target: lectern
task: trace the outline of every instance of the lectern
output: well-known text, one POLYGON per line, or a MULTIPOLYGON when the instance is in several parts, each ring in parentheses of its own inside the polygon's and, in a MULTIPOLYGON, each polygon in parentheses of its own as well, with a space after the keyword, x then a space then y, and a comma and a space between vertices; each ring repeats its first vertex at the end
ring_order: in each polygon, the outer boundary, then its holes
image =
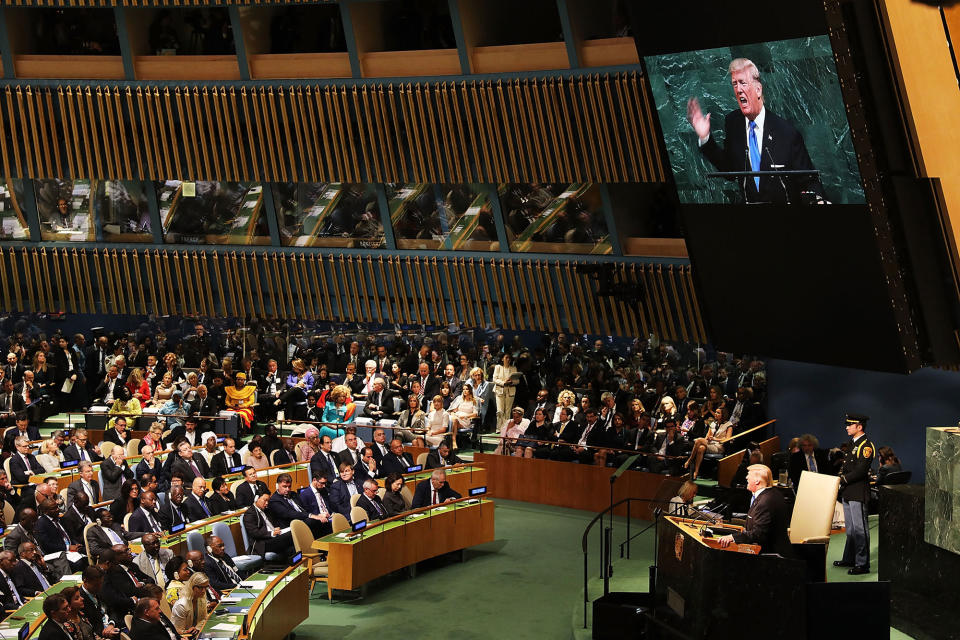
MULTIPOLYGON (((760 553, 757 545, 732 545, 724 549, 705 529, 712 523, 685 518, 663 517, 659 520, 656 585, 657 617, 692 638, 718 640, 748 637, 802 639, 806 637, 806 566, 804 562, 760 553)), ((731 525, 720 525, 726 529, 741 529, 731 525)))

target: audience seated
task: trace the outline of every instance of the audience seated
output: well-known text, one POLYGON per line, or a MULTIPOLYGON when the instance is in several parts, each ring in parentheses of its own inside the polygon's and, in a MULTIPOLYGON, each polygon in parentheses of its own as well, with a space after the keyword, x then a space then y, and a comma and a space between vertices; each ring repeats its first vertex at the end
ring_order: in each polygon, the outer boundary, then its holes
POLYGON ((413 509, 439 504, 460 498, 462 496, 451 488, 446 480, 446 472, 442 469, 435 469, 432 473, 429 482, 422 482, 418 484, 413 496, 412 505, 413 509))

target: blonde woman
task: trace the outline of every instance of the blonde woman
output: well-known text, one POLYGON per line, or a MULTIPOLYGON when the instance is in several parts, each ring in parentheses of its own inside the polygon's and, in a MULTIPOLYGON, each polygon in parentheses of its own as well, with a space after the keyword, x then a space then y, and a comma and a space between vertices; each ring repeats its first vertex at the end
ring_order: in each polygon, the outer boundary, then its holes
POLYGON ((181 596, 174 604, 171 611, 171 620, 179 633, 186 635, 194 635, 207 616, 208 609, 207 605, 206 592, 209 585, 209 580, 205 574, 197 572, 191 575, 181 591, 181 596))
POLYGON ((161 407, 171 399, 176 388, 174 384, 174 374, 169 372, 165 372, 160 382, 155 389, 152 401, 153 407, 161 407))
POLYGON ((141 409, 149 404, 151 396, 150 384, 145 380, 143 370, 135 367, 127 378, 126 387, 130 390, 131 396, 139 402, 141 409))
POLYGON ((494 370, 493 379, 497 410, 497 430, 499 431, 510 415, 516 392, 516 376, 520 373, 513 365, 513 356, 507 352, 502 359, 502 364, 497 364, 494 370))
POLYGON ((479 418, 479 407, 475 399, 472 388, 468 385, 463 385, 463 389, 460 395, 451 402, 449 410, 450 422, 451 428, 454 434, 454 449, 456 449, 456 434, 461 430, 469 429, 474 419, 479 418))
POLYGON ((426 425, 426 433, 424 437, 428 446, 435 447, 441 443, 446 437, 450 429, 450 415, 443 407, 443 397, 440 395, 435 395, 432 401, 432 407, 427 416, 426 425))
POLYGON ((142 438, 138 448, 140 452, 148 445, 153 446, 154 453, 164 450, 163 437, 164 428, 162 423, 154 422, 150 426, 146 435, 142 438))
POLYGON ((489 396, 492 383, 487 381, 483 369, 479 367, 474 367, 470 372, 470 380, 464 384, 470 385, 479 408, 481 427, 485 424, 487 412, 489 408, 489 396))
POLYGON ((576 403, 576 396, 570 389, 563 389, 558 395, 557 405, 555 411, 552 422, 555 423, 560 423, 560 413, 563 408, 568 408, 571 412, 571 417, 577 413, 578 409, 575 405, 576 403))
POLYGON ((55 439, 51 438, 44 441, 41 446, 41 453, 36 456, 36 460, 43 466, 46 472, 60 471, 60 463, 64 461, 64 457, 57 444, 55 439))

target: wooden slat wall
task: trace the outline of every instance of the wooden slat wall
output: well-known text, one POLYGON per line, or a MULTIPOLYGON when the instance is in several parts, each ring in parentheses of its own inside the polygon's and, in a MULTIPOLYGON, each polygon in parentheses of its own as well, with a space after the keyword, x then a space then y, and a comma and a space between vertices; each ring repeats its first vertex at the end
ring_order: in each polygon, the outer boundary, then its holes
POLYGON ((647 297, 637 306, 616 298, 595 298, 596 282, 576 270, 579 261, 544 261, 522 259, 388 257, 266 251, 232 252, 148 249, 144 250, 0 247, 0 312, 60 312, 79 313, 259 316, 358 322, 411 323, 443 326, 452 321, 471 327, 491 325, 520 330, 557 331, 628 336, 656 334, 673 341, 706 342, 703 322, 694 291, 690 267, 630 262, 616 265, 619 282, 643 285, 647 297), (167 273, 167 278, 152 279, 154 273, 167 273))
POLYGON ((0 149, 8 176, 34 178, 193 179, 200 180, 398 182, 661 182, 666 178, 659 154, 647 84, 638 72, 553 78, 372 85, 179 86, 45 85, 13 84, 0 87, 0 103, 6 117, 0 119, 0 149))
POLYGON ((224 6, 231 5, 238 6, 312 4, 320 2, 334 2, 338 0, 4 0, 3 4, 9 6, 56 7, 178 7, 201 6, 224 6))

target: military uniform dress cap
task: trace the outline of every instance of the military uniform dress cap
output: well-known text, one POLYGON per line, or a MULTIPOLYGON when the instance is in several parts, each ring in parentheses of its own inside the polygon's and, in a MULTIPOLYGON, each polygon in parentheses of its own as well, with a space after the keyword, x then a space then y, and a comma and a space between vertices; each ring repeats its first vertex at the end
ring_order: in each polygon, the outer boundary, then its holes
POLYGON ((850 424, 856 423, 865 424, 869 420, 869 416, 863 414, 855 413, 845 413, 845 423, 850 424))

